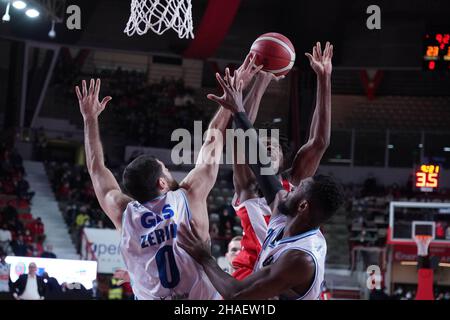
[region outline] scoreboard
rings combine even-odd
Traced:
[[[415,186],[419,189],[424,192],[432,192],[436,190],[439,186],[439,182],[440,166],[431,164],[422,164],[416,171],[415,175],[416,179]]]
[[[429,33],[425,35],[424,44],[424,53],[423,57],[424,61],[424,69],[433,71],[438,70],[445,70],[450,71],[450,32],[448,33]]]

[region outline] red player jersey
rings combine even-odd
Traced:
[[[257,259],[261,250],[261,246],[266,236],[267,228],[271,215],[271,211],[264,197],[249,199],[241,203],[238,199],[233,200],[233,207],[241,220],[241,224],[243,231],[241,246],[242,247],[240,252],[233,261],[233,267],[235,271],[232,276],[238,280],[242,280],[251,274]],[[283,179],[282,182],[283,188],[287,191],[291,191],[293,187],[288,180]]]

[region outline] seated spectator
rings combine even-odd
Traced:
[[[37,242],[38,237],[44,235],[44,225],[40,217],[38,217],[38,218],[32,221],[28,226],[28,228],[31,232],[34,242]]]
[[[230,224],[227,224],[225,227],[224,238],[227,239],[232,239],[232,238],[234,235],[232,227]]]
[[[14,195],[15,193],[15,187],[14,183],[11,178],[12,177],[8,176],[3,180],[2,185],[2,186],[4,194],[10,195]]]
[[[34,240],[29,229],[28,229],[26,230],[25,231],[25,232],[23,236],[23,240],[25,244],[29,246],[33,244],[34,242]]]
[[[66,201],[68,200],[71,193],[70,185],[69,182],[65,182],[65,183],[61,185],[57,191],[57,199],[60,201]]]
[[[366,242],[366,235],[367,231],[363,228],[360,233],[359,236],[359,242],[362,244]]]
[[[219,228],[217,224],[218,223],[212,223],[210,227],[210,236],[212,239],[216,239],[220,236],[219,232]]]
[[[87,181],[84,186],[83,190],[82,191],[82,195],[85,202],[88,202],[96,198],[95,193],[95,189],[94,191],[93,185],[91,181]]]
[[[44,251],[44,248],[42,244],[43,240],[38,242],[33,245],[33,256],[36,257],[40,257]]]
[[[30,247],[24,242],[24,238],[23,235],[20,234],[16,240],[12,242],[12,249],[14,253],[14,255],[19,256],[28,256],[30,251]]]
[[[81,209],[80,207],[80,211],[75,220],[76,227],[79,229],[86,225],[88,222],[89,224],[89,215],[86,213],[87,209],[86,207],[82,207]]]
[[[73,224],[77,214],[79,211],[79,210],[78,206],[74,203],[72,204],[67,206],[66,208],[66,212],[65,216],[66,220],[66,223],[70,226]]]
[[[10,156],[10,160],[13,167],[17,169],[22,169],[23,167],[23,160],[21,156],[16,149],[13,149]]]
[[[31,200],[35,193],[29,191],[30,187],[28,181],[26,181],[21,175],[19,179],[16,183],[16,195],[17,195],[19,199]]]
[[[6,263],[5,259],[6,257],[6,253],[0,249],[0,300],[10,300],[12,297],[10,293],[10,291],[12,283],[10,279],[10,266]]]
[[[226,236],[228,235],[225,235],[231,233],[229,232],[230,230],[232,235],[232,230],[235,222],[235,218],[231,215],[229,208],[225,206],[222,211],[222,215],[220,217],[220,226],[221,236]],[[229,230],[228,232],[226,231]]]
[[[57,257],[53,252],[53,246],[49,244],[47,246],[46,244],[45,250],[41,255],[42,258],[57,258]]]
[[[3,224],[1,228],[0,229],[0,250],[3,250],[4,252],[8,252],[7,251],[10,246],[12,240],[12,236],[11,232],[8,228],[6,224]]]
[[[10,222],[9,229],[10,230],[12,234],[13,239],[14,241],[19,234],[23,234],[25,232],[25,228],[22,222],[17,218]]]
[[[7,205],[3,210],[3,214],[6,220],[8,221],[12,221],[18,218],[18,212],[16,208],[13,204],[13,201],[9,201]]]
[[[364,182],[364,186],[362,191],[362,195],[364,196],[368,196],[373,195],[376,193],[377,189],[377,183],[376,179],[372,173],[370,173],[367,178]]]

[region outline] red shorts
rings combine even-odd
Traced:
[[[270,210],[264,198],[253,198],[255,199],[250,199],[237,206],[235,206],[236,214],[240,217],[243,230],[243,234],[241,242],[241,250],[233,262],[233,266],[236,271],[232,274],[237,280],[242,280],[252,273],[256,261],[261,250],[261,246],[266,236],[267,226],[270,219]]]

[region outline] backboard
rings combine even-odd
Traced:
[[[424,202],[391,202],[389,208],[389,226],[387,240],[388,244],[415,244],[414,235],[425,235],[432,236],[433,241],[430,245],[441,245],[450,246],[450,203]]]

